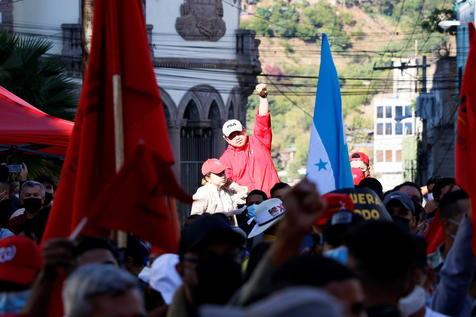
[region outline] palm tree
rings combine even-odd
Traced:
[[[65,110],[74,108],[76,104],[76,98],[74,94],[75,87],[70,78],[66,75],[64,66],[59,57],[48,55],[48,51],[51,49],[53,44],[49,41],[38,37],[23,37],[13,34],[5,32],[0,32],[0,84],[7,89],[38,108],[52,115],[67,118],[73,117],[72,112]]]

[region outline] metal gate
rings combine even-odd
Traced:
[[[181,127],[181,185],[190,195],[194,194],[197,189],[201,184],[202,177],[201,172],[201,166],[203,162],[212,156],[213,150],[213,133],[211,128],[197,127]],[[186,217],[190,212],[183,206],[180,207],[184,217]]]

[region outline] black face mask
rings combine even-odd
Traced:
[[[402,228],[404,228],[406,230],[410,230],[410,221],[409,219],[397,216],[394,216],[392,217],[394,222],[395,223]]]
[[[53,199],[53,194],[51,193],[46,192],[45,195],[44,204],[45,206],[49,204],[50,204],[50,203]]]
[[[242,284],[242,273],[240,265],[233,258],[225,256],[209,256],[198,263],[196,271],[197,271],[199,286],[195,289],[194,296],[197,305],[208,304],[223,305],[227,303]]]
[[[32,214],[36,213],[37,212],[41,209],[42,205],[42,200],[38,198],[28,198],[23,200],[23,205],[27,213]]]

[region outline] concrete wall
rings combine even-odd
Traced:
[[[226,25],[226,32],[224,36],[216,42],[204,41],[186,41],[178,34],[175,28],[176,19],[180,17],[180,6],[185,2],[181,0],[146,0],[146,18],[147,24],[153,25],[152,36],[152,44],[155,57],[203,58],[214,59],[232,59],[236,58],[236,42],[235,33],[239,26],[239,18],[240,14],[239,3],[233,4],[233,0],[223,1],[223,19]]]
[[[22,0],[13,3],[13,15],[14,31],[26,35],[45,35],[48,40],[53,41],[54,45],[50,53],[55,54],[60,54],[62,47],[62,33],[61,24],[68,23],[79,23],[81,14],[80,5],[80,0]]]

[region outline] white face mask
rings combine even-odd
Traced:
[[[31,290],[25,290],[27,291],[15,292],[0,292],[0,314],[11,313],[20,313],[24,309],[31,294]]]
[[[399,308],[402,314],[402,316],[406,317],[414,314],[426,306],[427,299],[428,297],[426,291],[421,286],[417,285],[411,293],[405,297],[404,297],[399,300]]]

